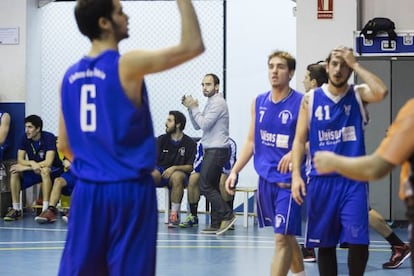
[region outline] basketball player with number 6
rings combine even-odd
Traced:
[[[128,16],[124,13],[120,0],[78,0],[75,9],[75,16],[80,32],[89,38],[92,44],[88,53],[65,72],[61,87],[61,111],[59,121],[59,149],[65,156],[73,161],[71,169],[79,180],[73,193],[67,237],[58,275],[155,275],[156,259],[156,237],[158,218],[155,186],[151,174],[155,166],[156,148],[152,122],[144,79],[145,75],[166,70],[183,63],[201,54],[204,50],[199,24],[194,8],[190,0],[176,0],[181,20],[181,38],[178,44],[167,48],[156,50],[134,50],[121,55],[118,48],[118,42],[128,37]]]

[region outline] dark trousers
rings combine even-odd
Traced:
[[[233,213],[226,202],[222,199],[219,188],[219,182],[223,167],[228,160],[229,156],[229,148],[211,148],[205,150],[202,166],[200,173],[200,178],[199,182],[200,188],[200,193],[205,196],[207,200],[211,203],[212,221],[212,227],[218,227],[222,220],[229,220],[233,217]]]

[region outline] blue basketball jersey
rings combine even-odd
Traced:
[[[293,90],[285,99],[277,103],[272,102],[270,91],[257,96],[255,105],[256,115],[255,121],[254,154],[254,165],[257,172],[264,179],[271,183],[291,183],[291,173],[289,172],[284,174],[279,172],[277,168],[279,162],[284,155],[291,151],[301,102],[303,95]],[[306,167],[302,166],[303,174]]]
[[[223,168],[222,174],[223,173],[229,175],[231,171],[232,167],[233,167],[237,160],[237,147],[236,143],[233,139],[229,137],[229,159],[228,161]],[[200,139],[197,143],[197,150],[195,158],[193,165],[194,171],[198,173],[201,171],[202,162],[203,160],[203,147]]]
[[[229,175],[233,167],[237,160],[237,147],[236,143],[233,139],[229,137],[229,159],[223,168],[223,173],[227,175]]]
[[[315,152],[319,150],[331,151],[341,155],[350,156],[358,156],[365,155],[364,128],[367,122],[366,112],[361,99],[352,86],[350,86],[347,92],[341,98],[336,98],[329,93],[327,89],[327,84],[313,91],[309,99],[309,145],[312,158]],[[310,176],[318,175],[312,161]]]
[[[76,176],[83,180],[96,182],[123,181],[137,179],[143,175],[151,172],[155,166],[156,149],[151,116],[145,82],[142,83],[142,91],[136,91],[142,94],[142,104],[138,107],[134,105],[124,92],[119,79],[119,52],[114,50],[108,50],[96,57],[85,57],[69,68],[64,77],[62,84],[62,110],[66,125],[69,140],[74,156],[71,169]]]
[[[198,173],[202,170],[201,169],[203,158],[203,148],[201,142],[201,140],[200,139],[197,143],[197,150],[194,163],[193,164],[194,171]]]
[[[55,168],[63,172],[63,165],[61,160],[58,155],[56,141],[56,136],[52,133],[45,131],[41,131],[40,139],[36,141],[32,140],[33,139],[28,139],[26,135],[22,136],[18,149],[25,151],[29,160],[33,160],[37,162],[43,162],[46,158],[46,153],[49,151],[54,151],[55,153],[54,159],[52,165],[52,171],[54,167]]]

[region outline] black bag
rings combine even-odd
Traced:
[[[372,40],[379,34],[382,33],[387,33],[388,35],[388,48],[391,48],[391,42],[392,40],[396,40],[397,36],[396,32],[395,31],[395,25],[393,21],[388,18],[378,17],[377,17],[368,21],[363,28],[360,33],[360,35],[363,35],[365,39]]]

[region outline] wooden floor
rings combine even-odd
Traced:
[[[270,264],[274,249],[273,232],[271,228],[260,229],[249,220],[249,228],[243,227],[242,216],[238,216],[234,231],[229,231],[221,236],[199,234],[199,228],[183,229],[168,229],[163,221],[163,214],[160,214],[157,250],[157,275],[164,276],[184,276],[188,275],[207,276],[235,275],[239,276],[250,275],[257,276],[270,275]],[[66,225],[59,219],[56,223],[48,225],[40,225],[33,221],[34,214],[25,214],[24,219],[14,222],[8,222],[0,221],[0,274],[6,276],[56,275],[57,273],[66,233]],[[411,268],[408,260],[397,270],[382,270],[382,264],[389,259],[391,253],[388,243],[372,231],[368,265],[365,275],[381,276],[386,275],[411,275]],[[348,275],[346,262],[347,258],[347,250],[337,249],[340,275]],[[307,275],[318,275],[317,265],[313,263],[306,263],[305,268]],[[407,241],[407,228],[399,228],[394,230],[403,240]],[[200,228],[204,228],[208,221],[207,215],[200,215]]]

